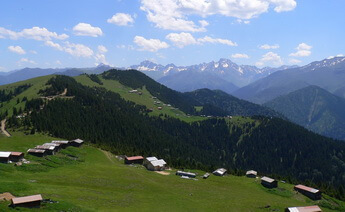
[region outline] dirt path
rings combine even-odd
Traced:
[[[1,121],[1,130],[2,132],[5,136],[10,137],[11,135],[10,134],[6,129],[6,119],[5,119]]]
[[[60,96],[66,96],[68,89],[66,87],[63,92],[63,93],[60,94]]]
[[[111,163],[115,163],[112,158],[114,158],[113,154],[110,153],[110,152],[102,150],[99,151],[102,151],[109,160]]]

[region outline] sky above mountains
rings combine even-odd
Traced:
[[[154,0],[76,0],[72,1],[62,0],[56,1],[34,0],[5,0],[0,2],[0,71],[8,71],[25,67],[89,67],[102,63],[120,67],[127,67],[147,59],[161,64],[174,63],[178,65],[189,65],[224,58],[232,59],[235,63],[262,66],[300,65],[332,56],[345,54],[345,45],[343,45],[345,18],[345,1],[341,0],[324,1],[314,0]]]

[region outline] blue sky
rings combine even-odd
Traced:
[[[184,0],[68,0],[51,1],[43,0],[3,0],[0,4],[0,71],[8,71],[28,67],[90,67],[102,63],[120,67],[127,67],[147,59],[162,64],[174,63],[178,65],[189,65],[227,58],[239,64],[247,64],[260,66],[301,65],[333,56],[345,54],[344,36],[345,16],[345,0],[322,1],[318,0]]]

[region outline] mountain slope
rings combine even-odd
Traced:
[[[228,93],[235,91],[235,90],[239,88],[232,83],[225,80],[220,77],[210,73],[205,72],[187,71],[182,71],[175,74],[163,77],[157,81],[165,85],[168,87],[178,91],[183,92],[193,91],[199,89],[206,88],[214,90],[215,89],[220,89]]]
[[[313,131],[329,137],[345,140],[345,99],[338,97],[319,87],[315,86],[309,86],[307,87],[277,98],[264,104],[264,105],[282,113],[292,121]]]
[[[224,92],[219,90],[202,89],[191,92],[185,94],[195,99],[204,105],[206,104],[210,104],[220,108],[225,111],[226,111],[228,115],[237,116],[250,116],[259,115],[271,117],[282,117],[282,115],[270,109],[250,102],[243,100],[239,99]]]
[[[290,69],[282,71],[278,71],[245,87],[239,89],[232,94],[237,97],[261,104],[271,100],[281,95],[287,94],[291,92],[310,85],[316,85],[332,93],[343,87],[345,82],[345,57],[334,57],[336,58],[321,60],[323,61],[314,62],[308,65],[302,67]]]

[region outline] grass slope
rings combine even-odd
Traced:
[[[137,93],[128,93],[133,89],[123,85],[119,81],[104,79],[101,75],[97,75],[103,84],[103,86],[93,81],[86,75],[79,75],[81,76],[74,77],[78,82],[84,85],[92,87],[102,87],[110,91],[118,93],[122,96],[121,97],[129,101],[131,101],[137,104],[146,106],[148,108],[152,108],[153,110],[152,115],[167,115],[171,117],[179,118],[181,120],[189,122],[203,120],[207,118],[195,116],[189,116],[185,114],[185,113],[178,109],[166,106],[161,100],[157,99],[152,99],[152,95],[144,86],[143,89],[136,89],[140,92],[142,92],[142,95],[138,95]],[[160,104],[154,104],[154,101],[160,101]],[[162,107],[162,109],[158,111],[158,107]]]
[[[31,156],[25,156],[33,163],[17,167],[12,164],[0,164],[0,192],[9,192],[18,196],[41,193],[44,197],[60,202],[52,204],[44,204],[41,209],[31,209],[30,211],[141,211],[268,211],[275,209],[282,212],[285,207],[312,205],[317,203],[293,192],[293,185],[280,183],[280,188],[271,190],[262,187],[256,179],[232,176],[221,177],[211,176],[206,181],[197,176],[198,181],[181,179],[172,173],[168,177],[146,170],[140,166],[128,166],[111,154],[90,146],[79,148],[70,147],[55,156],[50,156],[42,159]],[[11,138],[0,137],[0,150],[23,151],[32,146],[54,139],[40,134],[26,136],[17,131]],[[10,210],[7,206],[9,202],[0,202],[0,211]],[[322,200],[321,204],[345,204],[335,200],[330,201]],[[195,171],[202,175],[203,171]],[[263,208],[269,204],[271,208]],[[323,211],[331,211],[325,207]],[[74,160],[71,155],[79,159]],[[27,209],[18,209],[23,212]]]

